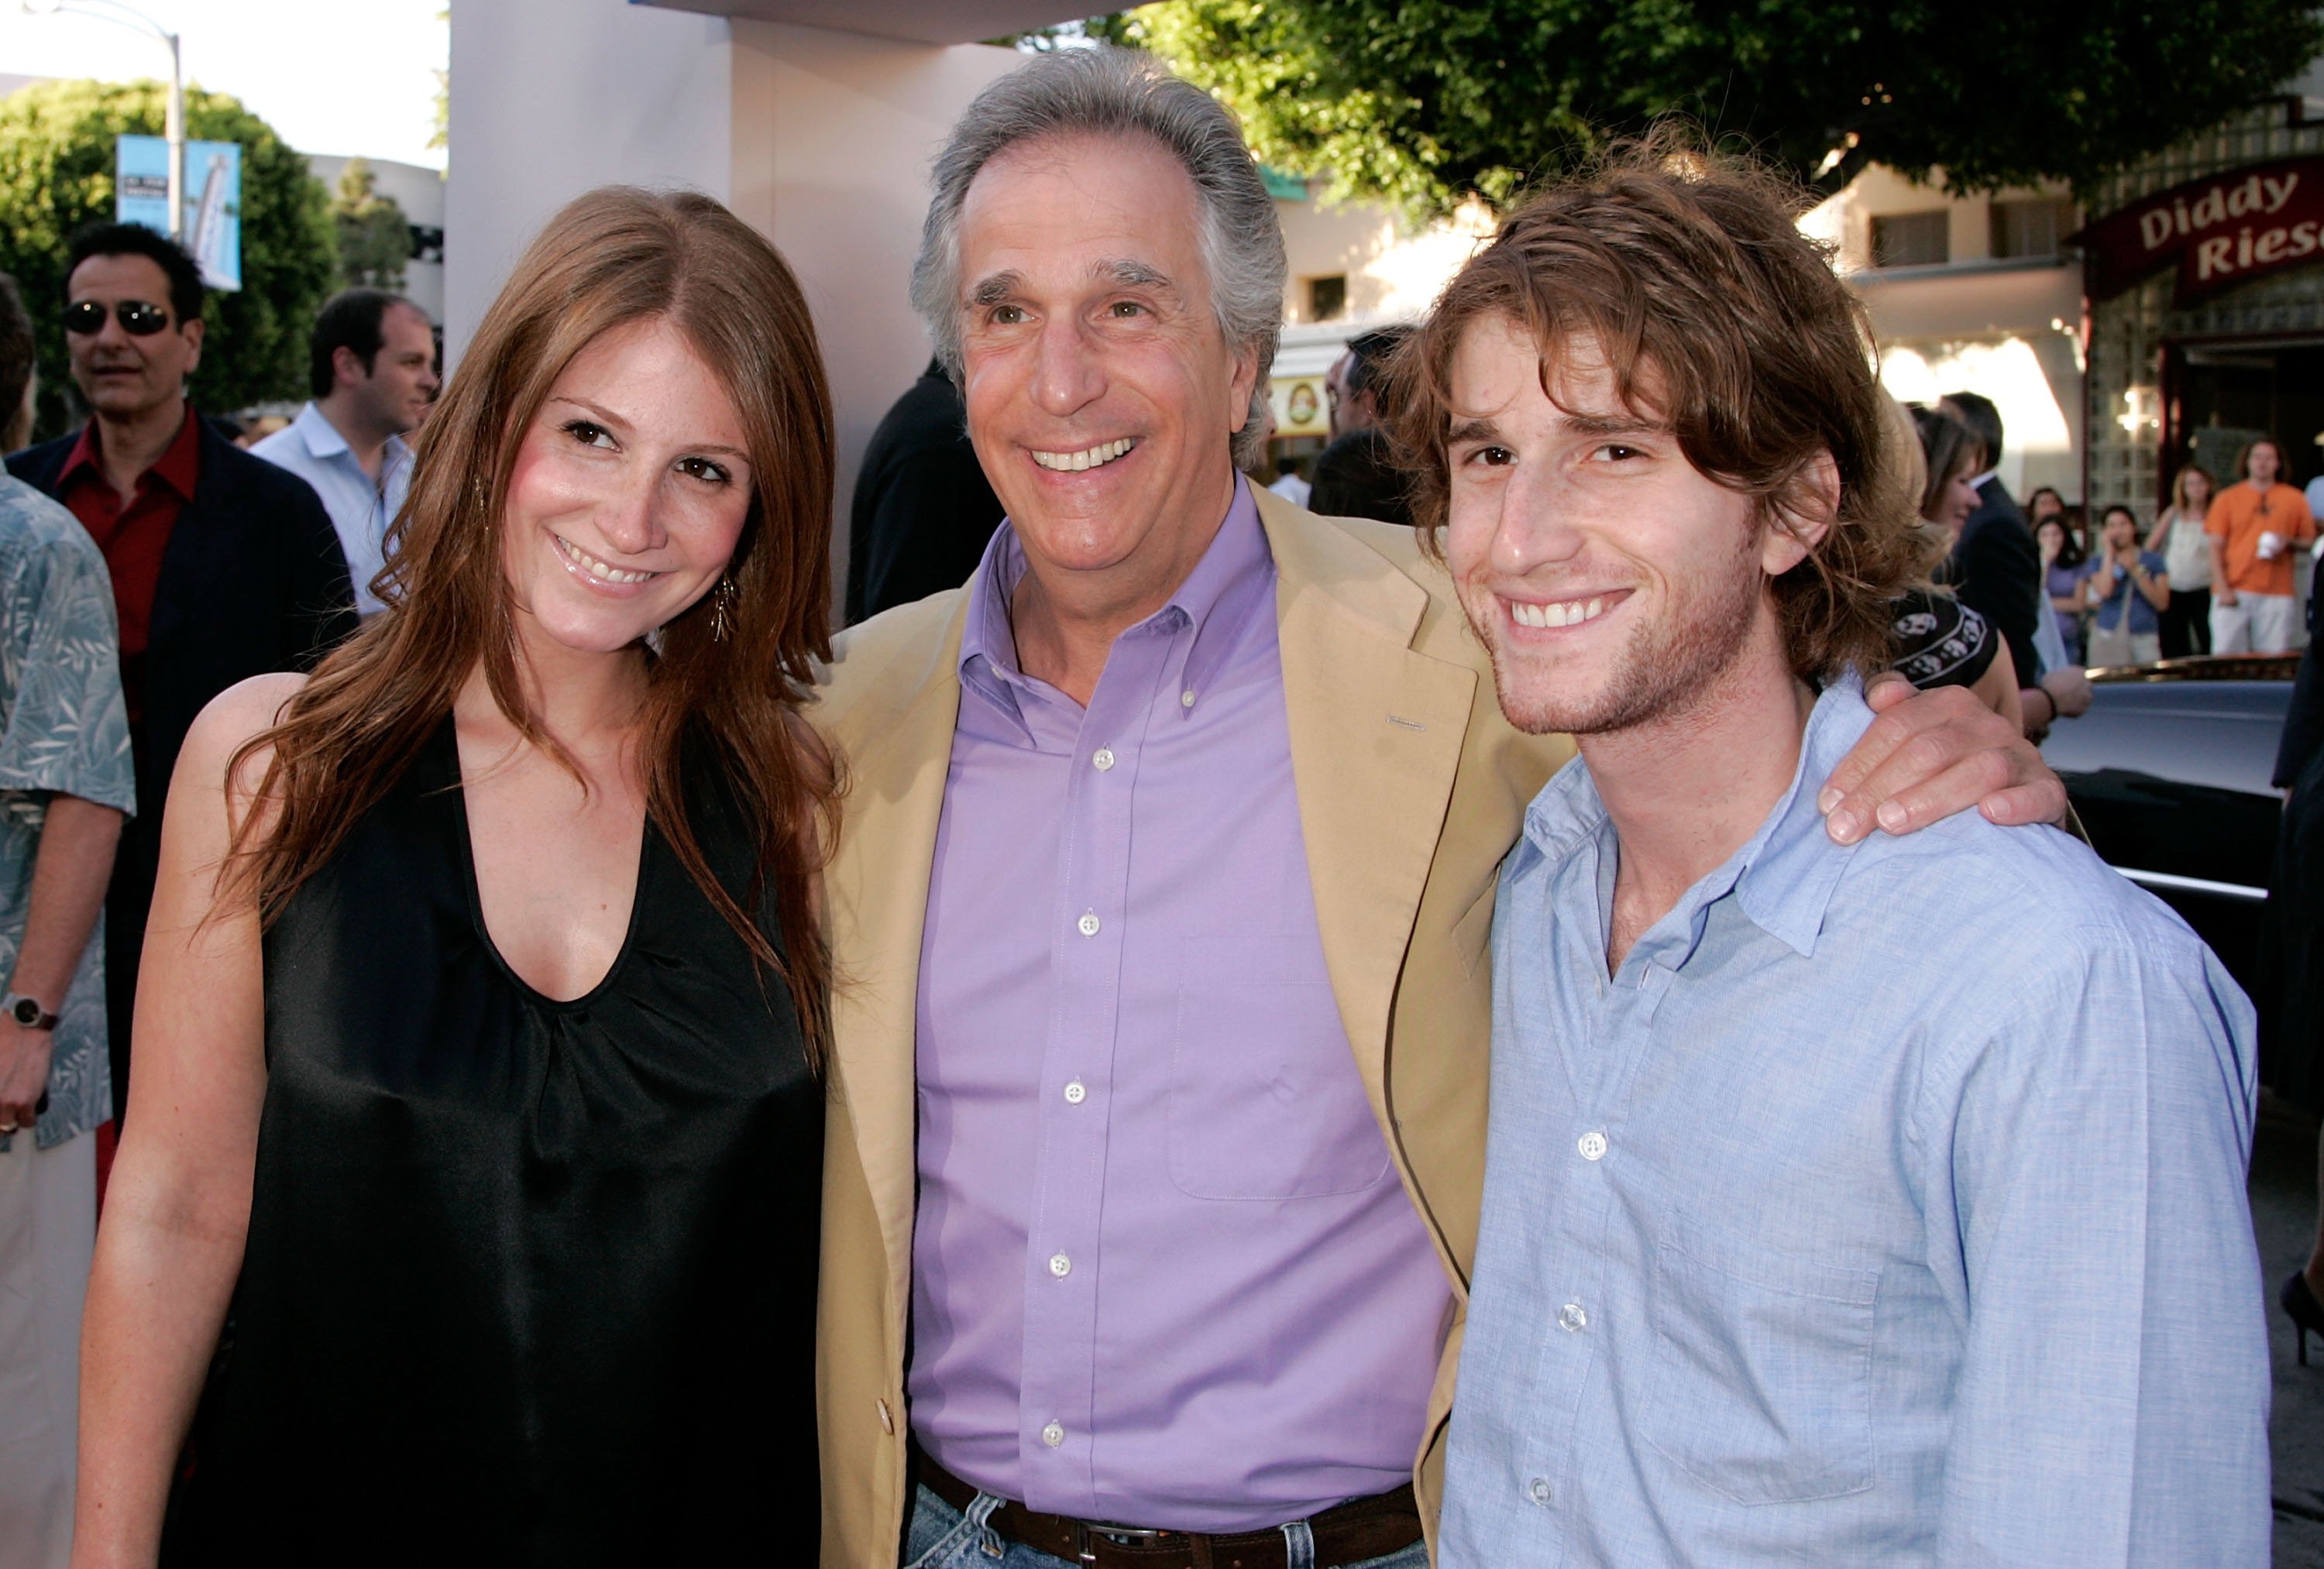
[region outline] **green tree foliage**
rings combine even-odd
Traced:
[[[219,410],[305,394],[307,340],[315,311],[332,287],[336,262],[326,193],[301,155],[230,96],[186,90],[188,139],[239,142],[242,148],[241,220],[242,289],[211,293],[205,310],[207,337],[193,390],[202,407]],[[60,321],[69,240],[80,227],[114,217],[116,134],[163,133],[168,88],[153,81],[124,85],[65,79],[30,86],[0,101],[0,268],[17,278],[40,336],[41,435],[59,435],[74,418]]]
[[[401,291],[411,250],[410,228],[407,216],[394,198],[376,192],[376,176],[366,160],[356,156],[346,162],[329,209],[336,240],[339,282],[346,287],[364,286]]]
[[[1695,120],[1724,143],[1747,145],[1819,189],[1836,190],[1872,161],[1965,195],[2054,178],[2078,185],[2185,138],[2277,88],[2324,47],[2324,20],[2307,0],[2081,0],[2075,5],[2006,0],[1167,0],[1127,14],[1127,35],[1236,108],[1266,162],[1334,179],[1333,196],[1388,201],[1417,214],[1444,211],[1473,190],[1499,205],[1529,177],[1565,166],[1617,135],[1674,113]]]
[[[1110,13],[1009,35],[989,41],[1028,52],[1045,52],[1059,48],[1072,48],[1093,41],[1129,46],[1134,42],[1126,13]]]

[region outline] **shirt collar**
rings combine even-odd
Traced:
[[[345,455],[351,464],[356,463],[350,445],[316,402],[309,400],[301,409],[290,426],[300,436],[311,456],[319,461]],[[383,482],[410,456],[409,445],[401,435],[390,435],[383,445],[380,476]]]
[[[1156,630],[1167,634],[1192,628],[1195,638],[1185,665],[1185,687],[1200,693],[1225,663],[1257,610],[1270,597],[1274,581],[1272,558],[1249,484],[1238,474],[1229,509],[1213,541],[1187,577],[1157,612],[1122,633],[1123,638]],[[1028,566],[1012,523],[1003,520],[971,579],[958,666],[962,683],[1010,718],[1023,722],[1016,691],[1027,684],[1015,648],[1009,605]]]
[[[1731,891],[1750,921],[1804,957],[1812,957],[1832,894],[1854,849],[1831,842],[1816,803],[1817,789],[1803,789],[1803,782],[1825,780],[1868,727],[1874,716],[1863,702],[1861,682],[1849,671],[1826,688],[1812,711],[1791,784],[1748,841],[1685,894],[1674,912],[1699,921],[1700,913]],[[1536,797],[1526,812],[1526,842],[1535,856],[1555,863],[1605,830],[1609,817],[1584,761],[1577,756]]]
[[[1969,482],[1971,488],[1981,491],[1984,486],[1997,478],[1999,471],[1997,466],[1971,477]]]
[[[303,406],[292,423],[292,428],[297,432],[311,455],[318,459],[326,459],[351,452],[349,445],[316,402],[310,400]]]
[[[60,491],[85,470],[93,470],[97,467],[101,451],[98,439],[97,420],[93,417],[85,424],[59,473],[58,482]]]
[[[200,435],[198,417],[189,402],[185,404],[182,422],[171,445],[140,479],[140,488],[149,477],[170,488],[181,500],[190,500],[198,478]],[[83,471],[96,472],[101,456],[101,439],[97,420],[93,417],[84,427],[58,476],[60,492]]]

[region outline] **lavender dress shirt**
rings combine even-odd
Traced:
[[[1295,791],[1275,617],[1276,571],[1253,501],[1242,482],[1206,555],[1166,607],[1118,638],[1088,709],[1018,669],[1008,607],[1026,560],[1005,523],[971,583],[960,663],[962,695],[929,890],[918,1003],[918,1176],[908,1391],[914,1436],[943,1466],[986,1491],[1084,1519],[1228,1532],[1275,1525],[1409,1480],[1449,1308],[1449,1289],[1371,1112],[1325,971]]]

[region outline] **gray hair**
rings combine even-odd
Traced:
[[[1233,117],[1206,92],[1176,78],[1144,53],[1101,46],[1052,51],[1036,57],[988,87],[964,113],[935,161],[931,200],[911,280],[912,302],[934,337],[939,355],[956,381],[962,376],[959,215],[973,179],[991,159],[1020,142],[1064,135],[1142,136],[1157,142],[1185,168],[1197,192],[1200,213],[1199,252],[1209,277],[1213,314],[1227,342],[1255,353],[1257,371],[1249,417],[1232,443],[1238,464],[1256,460],[1262,442],[1268,377],[1278,342],[1287,266],[1274,204]]]

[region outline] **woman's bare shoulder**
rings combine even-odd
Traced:
[[[309,679],[299,673],[271,673],[248,678],[225,690],[204,707],[187,733],[176,767],[178,780],[197,781],[212,789],[222,788],[228,763],[247,743],[279,723],[287,707]],[[244,760],[244,788],[263,774],[268,757],[263,749]]]

